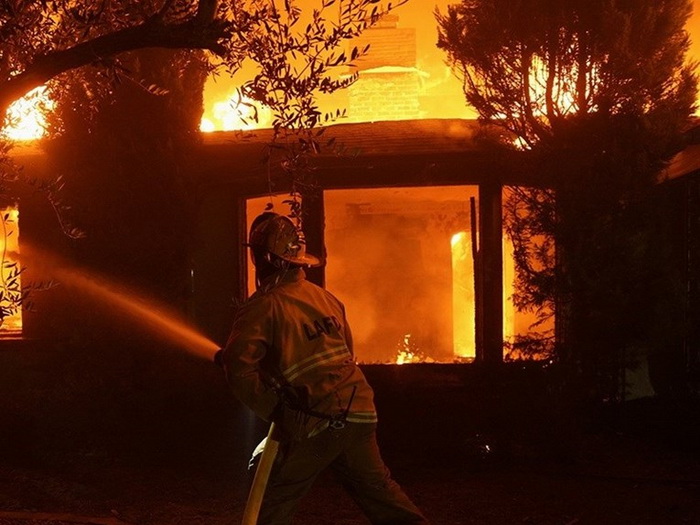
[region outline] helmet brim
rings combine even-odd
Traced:
[[[323,265],[322,258],[307,253],[303,231],[290,218],[267,211],[254,220],[255,227],[251,227],[248,246],[254,249],[261,249],[277,258],[290,264],[299,266],[316,267]]]
[[[325,261],[321,258],[311,254],[305,252],[299,256],[295,257],[285,256],[286,257],[276,256],[283,260],[296,265],[308,267],[318,267],[323,266]],[[256,247],[247,242],[241,244],[244,246],[251,249]]]
[[[322,259],[318,257],[308,253],[304,253],[303,255],[295,257],[280,257],[284,260],[292,264],[303,266],[312,267],[319,267],[323,265]]]

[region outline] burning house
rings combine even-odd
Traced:
[[[303,223],[310,250],[328,255],[326,267],[308,272],[313,280],[330,288],[346,303],[354,328],[359,360],[366,362],[464,362],[477,358],[502,360],[502,339],[526,332],[534,320],[514,309],[511,302],[513,265],[502,231],[502,197],[504,185],[525,183],[527,176],[517,158],[485,151],[476,145],[477,123],[447,119],[337,125],[328,129],[325,136],[345,145],[353,155],[321,154],[316,160],[316,184],[302,192]],[[264,132],[249,138],[227,132],[206,135],[201,166],[203,220],[200,226],[203,252],[195,269],[195,287],[207,298],[196,306],[200,318],[212,323],[207,329],[211,333],[227,328],[227,305],[237,290],[251,290],[251,270],[243,247],[230,240],[243,238],[249,222],[271,202],[283,213],[289,189],[281,175],[270,180],[260,175],[259,152],[265,147]],[[227,290],[216,285],[228,276],[238,276]],[[483,337],[483,354],[477,354],[477,338]],[[475,259],[486,271],[475,273]],[[243,176],[236,178],[227,175],[235,170]],[[277,191],[271,196],[268,188],[271,183]]]
[[[393,16],[362,35],[374,53],[353,66],[358,80],[332,100],[321,100],[323,111],[343,110],[345,117],[322,127],[321,150],[309,157],[306,176],[292,180],[280,162],[286,152],[270,146],[274,136],[262,107],[258,126],[230,129],[229,99],[207,99],[200,130],[182,158],[171,144],[159,152],[137,143],[146,163],[121,164],[111,142],[111,121],[154,102],[112,107],[103,134],[94,139],[91,169],[74,176],[91,189],[87,218],[107,217],[114,222],[84,224],[91,243],[86,250],[65,235],[53,202],[30,185],[17,193],[18,200],[0,203],[5,229],[1,279],[19,291],[24,283],[58,281],[58,286],[32,295],[33,308],[6,317],[0,328],[0,394],[3,398],[0,449],[10,458],[78,448],[81,466],[98,449],[142,449],[149,453],[135,457],[149,466],[168,454],[181,463],[194,448],[198,462],[215,464],[218,479],[235,446],[244,468],[257,441],[255,424],[249,412],[231,407],[223,376],[210,359],[226,341],[236,309],[256,287],[245,239],[254,218],[266,209],[287,215],[296,204],[310,253],[324,255],[326,265],[306,271],[310,280],[327,288],[346,305],[356,357],[377,392],[385,435],[394,436],[398,451],[459,467],[481,465],[486,457],[536,459],[527,441],[533,428],[542,429],[547,459],[579,441],[570,431],[580,392],[571,398],[558,368],[543,360],[531,366],[507,344],[525,336],[550,335],[568,320],[559,308],[544,322],[515,306],[515,247],[506,234],[506,204],[513,187],[542,188],[546,183],[525,151],[492,147],[489,128],[462,113],[436,114],[435,105],[448,105],[447,96],[429,88],[433,80],[417,58],[416,31],[402,28]],[[659,217],[668,214],[667,235],[657,241],[674,253],[673,277],[680,276],[682,307],[658,312],[683,321],[683,330],[658,330],[669,342],[650,356],[655,341],[640,349],[641,363],[634,371],[615,361],[616,384],[624,399],[631,384],[641,397],[674,390],[700,369],[700,246],[700,147],[693,142],[670,166],[667,180],[659,186]],[[34,145],[17,146],[12,154],[31,180],[52,181],[58,173],[49,155]],[[182,180],[187,208],[161,206],[148,200],[175,179],[171,170]],[[165,282],[177,277],[168,311],[155,301],[153,275]],[[134,143],[149,133],[136,134],[140,114],[120,130]],[[149,250],[159,256],[140,276],[132,275]],[[618,331],[622,358],[629,332]],[[465,110],[461,93],[448,103]],[[120,269],[122,254],[137,264]],[[105,167],[102,179],[86,178]],[[90,247],[107,248],[91,258]],[[157,228],[142,227],[155,216]],[[220,120],[210,111],[217,106],[222,111]],[[25,272],[16,273],[29,253]],[[522,358],[509,366],[489,366]],[[564,170],[572,160],[559,157]],[[127,191],[109,193],[118,184]],[[195,131],[199,113],[189,129]]]
[[[359,360],[369,363],[501,361],[503,341],[528,332],[533,316],[515,311],[511,300],[514,269],[509,245],[502,233],[502,200],[505,185],[532,183],[517,158],[489,152],[479,145],[480,126],[474,120],[452,119],[421,120],[427,75],[417,65],[416,29],[400,27],[397,16],[389,16],[359,38],[358,47],[370,46],[372,52],[352,66],[358,80],[332,100],[320,100],[324,109],[344,108],[344,123],[328,126],[323,140],[336,143],[313,160],[314,185],[306,187],[301,194],[304,227],[311,250],[326,254],[327,266],[310,272],[310,278],[334,291],[346,303],[354,327]],[[204,133],[187,175],[197,189],[197,237],[190,275],[189,310],[196,324],[218,342],[226,338],[235,301],[243,299],[252,289],[251,270],[240,242],[252,218],[272,201],[280,213],[288,213],[285,202],[292,188],[281,172],[276,174],[274,163],[264,165],[260,162],[271,139],[271,130],[260,129],[247,132],[227,131]],[[31,337],[46,337],[60,332],[60,315],[27,316],[22,328],[16,320],[13,333]],[[25,199],[22,205],[22,238],[32,240],[34,228],[51,213]],[[49,177],[51,171],[39,149],[20,148],[21,162],[40,177]],[[41,311],[51,311],[53,301],[37,297]],[[214,126],[205,113],[202,126],[226,127],[223,120]],[[26,279],[37,278],[29,268]],[[61,251],[59,238],[54,244]]]
[[[347,118],[326,128],[323,140],[337,145],[323,149],[313,160],[313,183],[301,188],[303,223],[310,250],[326,254],[327,266],[309,272],[310,278],[332,290],[346,305],[354,328],[358,359],[365,363],[461,363],[473,361],[498,362],[504,358],[503,342],[531,332],[535,315],[517,311],[512,302],[514,271],[512,247],[503,232],[503,200],[509,186],[537,186],[538,178],[518,152],[503,153],[485,147],[480,135],[487,132],[476,121],[462,118],[426,119],[429,79],[416,60],[415,30],[401,28],[396,17],[390,17],[366,33],[361,44],[369,43],[373,52],[354,66],[359,80],[333,100],[321,100],[326,110],[343,107]],[[216,131],[203,134],[186,174],[196,188],[196,241],[191,258],[187,310],[197,326],[214,341],[221,342],[226,338],[235,305],[252,291],[251,268],[241,242],[252,219],[272,202],[279,213],[286,213],[291,183],[273,164],[261,164],[272,135],[269,128],[249,131]],[[60,332],[60,308],[52,298],[39,315],[26,316],[22,328],[14,321],[14,332],[29,337],[44,337]],[[22,237],[30,239],[50,220],[50,211],[25,200],[20,209]],[[21,159],[28,171],[49,172],[38,151],[26,150]],[[553,330],[553,321],[536,329],[543,332]],[[206,129],[222,128],[221,122],[203,125]],[[63,244],[57,231],[55,246]]]
[[[504,341],[529,332],[535,315],[515,311],[511,300],[514,270],[511,248],[502,232],[502,200],[505,185],[533,183],[518,159],[485,151],[477,139],[483,131],[475,120],[451,119],[421,120],[430,104],[425,85],[429,76],[417,66],[416,29],[400,27],[397,16],[388,16],[353,43],[359,48],[369,45],[371,52],[351,67],[358,81],[331,99],[320,99],[321,109],[331,112],[343,107],[343,123],[327,127],[323,141],[336,144],[314,159],[314,183],[302,193],[303,223],[310,249],[328,255],[326,268],[310,272],[313,280],[330,288],[347,304],[354,330],[359,360],[370,363],[423,362],[455,363],[479,359],[501,361]],[[240,246],[230,246],[230,239],[242,237],[251,220],[271,202],[283,214],[291,187],[281,174],[266,174],[259,162],[270,134],[261,130],[254,133],[217,132],[205,135],[199,166],[205,224],[201,230],[204,250],[226,247],[229,263],[207,256],[200,258],[202,266],[195,269],[195,288],[203,289],[208,300],[195,307],[210,324],[206,330],[220,338],[225,335],[229,297],[241,290],[252,292],[252,271]],[[225,275],[239,277],[226,291],[216,285]],[[230,218],[225,222],[214,213],[224,213]],[[551,330],[552,322],[540,329]]]

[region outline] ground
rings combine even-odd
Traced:
[[[379,438],[385,459],[395,477],[434,525],[497,524],[581,525],[586,524],[700,524],[700,431],[700,406],[695,399],[662,399],[655,397],[583,411],[560,401],[542,373],[518,371],[489,377],[464,367],[365,368],[375,388],[380,416]],[[73,523],[152,525],[228,525],[239,524],[250,478],[245,469],[248,454],[265,429],[224,393],[225,387],[213,374],[206,390],[194,393],[189,383],[180,389],[139,392],[138,396],[124,401],[105,394],[65,407],[38,394],[44,401],[40,419],[10,409],[5,434],[0,433],[0,525],[59,525]],[[300,506],[294,525],[357,525],[368,523],[330,476],[323,476]]]

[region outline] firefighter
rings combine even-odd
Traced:
[[[376,439],[377,418],[372,390],[354,359],[351,335],[342,303],[326,290],[306,280],[304,267],[316,267],[322,264],[319,258],[306,252],[303,234],[288,217],[266,211],[253,221],[248,243],[255,268],[257,290],[239,309],[227,344],[217,355],[218,362],[224,367],[227,380],[235,396],[264,420],[274,422],[279,434],[279,451],[271,472],[259,514],[258,525],[289,524],[300,500],[308,491],[318,474],[329,466],[373,524],[428,524],[427,520],[392,478],[381,458]]]

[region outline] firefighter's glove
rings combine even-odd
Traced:
[[[291,385],[285,385],[279,389],[278,394],[282,403],[291,410],[303,412],[309,410],[308,393],[306,389],[302,387],[294,387]]]

